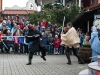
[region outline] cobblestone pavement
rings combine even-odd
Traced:
[[[32,65],[26,65],[26,64],[28,60],[28,55],[22,54],[24,55],[21,55],[17,54],[19,55],[11,54],[0,54],[0,75],[78,75],[78,74],[80,71],[86,69],[87,67],[88,69],[87,64],[83,64],[85,65],[81,64],[81,66],[79,63],[78,65],[77,58],[75,56],[71,56],[72,61],[72,65],[68,65],[66,64],[67,62],[66,56],[64,55],[48,55],[46,56],[47,60],[48,61],[42,61],[44,60],[39,57],[41,56],[34,55],[34,57],[32,61]]]

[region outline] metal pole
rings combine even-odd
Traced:
[[[77,0],[76,1],[76,5],[78,3]]]
[[[89,33],[89,20],[87,26],[87,30]]]
[[[65,8],[65,0],[63,0],[63,5]]]
[[[63,31],[65,19],[65,16],[64,17],[63,22],[62,33]]]
[[[41,8],[40,8],[42,12],[42,7],[43,5],[42,0],[40,0],[40,4]]]
[[[81,9],[81,0],[79,0],[79,6]]]
[[[3,45],[9,50],[6,44],[2,41]]]

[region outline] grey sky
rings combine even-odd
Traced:
[[[12,6],[17,5],[21,7],[25,7],[28,0],[2,0],[3,2],[3,9],[6,7],[14,7]]]

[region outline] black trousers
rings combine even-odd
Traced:
[[[4,43],[0,42],[0,46],[1,52],[4,52],[3,48],[3,44]]]
[[[29,59],[32,59],[34,54],[34,52],[29,52]],[[46,56],[46,51],[41,51],[42,56]]]
[[[66,52],[65,51],[66,55],[66,56],[68,60],[68,62],[72,63],[71,62],[70,55],[70,50],[72,50],[74,56],[75,55],[77,57],[79,62],[83,62],[83,60],[82,60],[77,52],[77,50],[78,48],[71,47],[73,48],[71,48],[67,47]]]
[[[17,43],[14,44],[15,49],[15,53],[18,53],[18,49],[19,51],[18,47],[19,47]]]
[[[32,59],[34,54],[34,53],[29,52],[29,59]]]
[[[20,53],[24,54],[23,53],[23,46],[25,45],[21,44],[20,45]]]
[[[28,45],[26,44],[24,44],[24,53],[29,53],[28,49]]]

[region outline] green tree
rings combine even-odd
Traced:
[[[47,19],[46,13],[42,14],[38,12],[33,13],[35,14],[29,14],[28,17],[28,21],[33,24],[37,24],[37,22],[42,20],[43,19]]]
[[[50,3],[45,5],[44,6],[43,8],[46,10],[51,9],[53,8],[52,3]]]
[[[80,10],[77,4],[72,4],[72,5],[69,9],[68,13],[69,21],[73,20],[79,13]]]
[[[54,9],[50,9],[50,5],[52,4],[47,4],[49,5],[45,5],[45,9],[46,9],[44,12],[45,13],[40,13],[36,12],[33,14],[29,14],[29,16],[28,20],[32,23],[36,24],[37,22],[43,20],[41,19],[45,19],[51,22],[52,23],[57,23],[59,26],[63,24],[63,19],[65,15],[66,19],[65,23],[66,23],[74,19],[79,13],[79,9],[78,5],[74,4],[71,4],[73,5],[69,8],[60,8]],[[49,9],[47,9],[47,8],[48,8]]]

